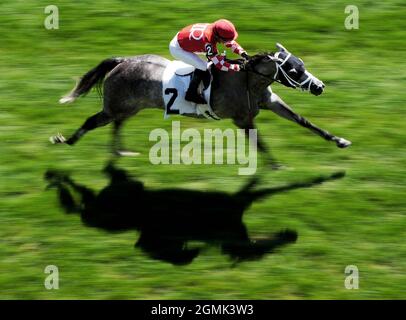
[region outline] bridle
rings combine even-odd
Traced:
[[[279,83],[283,84],[281,80],[277,78],[279,74],[282,74],[291,87],[295,88],[301,88],[304,92],[305,90],[309,91],[312,84],[316,82],[320,81],[309,72],[305,69],[305,75],[307,75],[307,78],[301,82],[299,82],[291,78],[283,68],[283,65],[288,61],[292,54],[288,53],[286,57],[282,61],[278,56],[280,52],[277,52],[274,57],[269,55],[267,56],[275,62],[276,70],[273,76],[273,80]],[[268,79],[271,77],[271,74],[268,75],[260,72],[253,68],[249,71]],[[276,61],[272,59],[275,57],[280,59]]]
[[[278,79],[277,78],[279,73],[283,74],[286,80],[290,85],[296,89],[297,88],[301,88],[304,92],[305,90],[309,91],[311,86],[315,81],[320,81],[305,69],[305,75],[307,75],[307,78],[301,82],[296,81],[290,77],[282,67],[289,59],[290,58],[292,54],[288,53],[284,60],[280,63],[277,62],[279,61],[275,61],[276,67],[276,71],[273,78],[276,82],[283,83]],[[280,52],[279,52],[275,55],[278,59],[278,56]]]

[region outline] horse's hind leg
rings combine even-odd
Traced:
[[[114,155],[123,156],[134,156],[139,155],[139,153],[128,151],[123,148],[121,140],[120,131],[125,120],[126,119],[115,119],[113,123],[113,134],[112,147],[113,153]]]
[[[112,149],[114,154],[119,155],[122,149],[121,139],[120,134],[120,130],[122,126],[123,122],[123,120],[122,119],[118,119],[113,122],[113,132]]]
[[[85,133],[98,127],[106,125],[112,121],[113,117],[105,112],[102,111],[88,118],[85,122],[70,138],[66,139],[61,135],[56,135],[58,136],[51,137],[51,142],[56,143],[66,143],[72,145],[76,143]]]

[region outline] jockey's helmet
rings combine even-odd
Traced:
[[[225,19],[221,19],[214,22],[213,27],[214,34],[219,38],[224,40],[227,41],[235,40],[238,36],[238,34],[233,24],[229,21]]]

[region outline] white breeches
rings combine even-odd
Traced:
[[[180,46],[177,39],[177,34],[171,41],[169,46],[169,50],[172,55],[175,59],[180,60],[195,67],[196,68],[206,72],[207,69],[207,63],[200,58],[197,54],[190,52],[186,51],[180,47]]]

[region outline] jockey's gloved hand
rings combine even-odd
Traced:
[[[241,58],[242,56],[245,60],[249,60],[250,56],[245,52],[244,51],[241,55]]]

